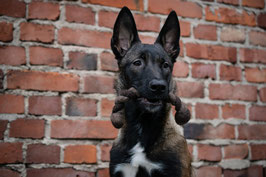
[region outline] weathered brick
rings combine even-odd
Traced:
[[[181,32],[181,36],[184,37],[189,37],[191,34],[191,23],[187,21],[179,20],[180,25],[180,29],[182,29]]]
[[[217,37],[216,26],[212,25],[199,24],[198,26],[194,27],[193,31],[194,33],[194,37],[198,39],[211,40],[217,40]]]
[[[45,2],[31,2],[29,5],[28,10],[29,10],[28,14],[28,18],[31,19],[42,19],[55,20],[59,18],[60,13],[59,8],[59,4],[55,3]]]
[[[249,152],[248,147],[248,145],[246,144],[232,144],[234,145],[229,145],[224,147],[224,158],[227,159],[246,159],[244,158],[248,157]]]
[[[261,83],[265,83],[266,81],[266,69],[252,68],[245,68],[245,76],[246,80],[250,82]]]
[[[252,144],[250,145],[251,151],[251,160],[265,160],[266,158],[266,144]]]
[[[198,159],[202,160],[211,161],[220,161],[222,157],[221,148],[217,146],[208,145],[202,144],[198,144]]]
[[[204,87],[203,83],[199,82],[179,82],[177,83],[178,93],[177,91],[178,95],[178,96],[182,97],[193,98],[193,97],[198,98],[203,98],[204,96]]]
[[[97,161],[96,152],[97,154],[96,146],[92,145],[70,145],[66,147],[64,151],[64,162],[67,163],[73,163],[77,164],[86,163],[96,163]]]
[[[244,48],[240,49],[239,53],[240,57],[240,61],[242,62],[249,63],[266,63],[266,50],[254,49],[253,49]]]
[[[0,95],[0,113],[24,113],[24,97],[20,95],[16,95],[6,94],[4,95]]]
[[[263,9],[265,5],[265,4],[264,0],[251,0],[253,1],[247,0],[243,0],[242,3],[243,7],[244,6],[250,7],[259,8]]]
[[[97,139],[112,139],[116,138],[118,132],[112,125],[110,121],[89,120],[53,120],[51,123],[51,137],[54,138],[63,138],[78,139],[82,138]]]
[[[220,39],[221,37],[221,41],[226,42],[231,42],[244,43],[246,38],[245,31],[243,29],[239,29],[230,27],[225,27],[221,30]]]
[[[61,97],[57,96],[33,96],[29,97],[29,112],[30,114],[41,115],[61,115],[62,110],[61,108],[62,104],[61,101]]]
[[[241,81],[242,79],[242,71],[240,67],[236,66],[227,65],[221,64],[220,67],[220,79],[223,80],[233,81],[233,80],[237,81]]]
[[[4,137],[4,133],[7,127],[8,121],[6,120],[0,120],[0,139],[1,141]]]
[[[135,14],[134,17],[134,18],[136,21],[137,29],[141,31],[150,31],[159,32],[160,28],[160,18],[153,16],[144,16],[139,14]]]
[[[250,106],[249,113],[249,120],[256,121],[266,121],[266,106],[261,106],[255,105],[251,107]]]
[[[266,139],[266,133],[265,128],[266,130],[266,125],[262,124],[258,124],[250,125],[243,124],[238,126],[238,130],[239,134],[238,139],[245,140],[262,140]]]
[[[174,77],[187,77],[189,73],[189,67],[187,63],[183,61],[178,61],[176,62],[175,63],[173,68],[173,72],[172,73]]]
[[[264,29],[266,29],[266,20],[265,22],[266,17],[266,13],[260,13],[257,18],[257,20],[258,26]]]
[[[196,169],[195,173],[197,177],[205,177],[210,176],[217,177],[221,177],[222,173],[222,169],[220,167],[208,166],[205,166],[201,167],[197,169]]]
[[[7,42],[12,41],[13,39],[13,25],[12,23],[4,22],[0,22],[0,41]]]
[[[20,40],[25,41],[31,41],[47,43],[52,43],[54,40],[54,36],[55,32],[54,30],[54,26],[50,25],[45,25],[33,23],[22,22],[20,25]]]
[[[101,150],[101,160],[107,162],[111,161],[110,160],[110,151],[112,147],[110,144],[104,144],[100,146]]]
[[[78,91],[79,87],[79,80],[78,76],[71,74],[63,74],[52,72],[27,71],[10,71],[9,73],[8,71],[7,82],[7,88],[12,89],[19,89],[38,90],[63,91]]]
[[[57,177],[95,177],[95,174],[92,172],[83,171],[72,169],[74,168],[44,168],[38,169],[32,168],[28,168],[27,171],[27,177],[37,177],[35,176],[42,177],[46,177],[50,176]]]
[[[1,177],[20,177],[20,174],[16,171],[15,171],[8,169],[1,168],[0,171]]]
[[[68,97],[66,101],[66,115],[71,116],[96,116],[97,114],[97,101],[93,99],[82,98],[74,97]]]
[[[261,88],[259,92],[260,99],[262,102],[266,102],[266,87],[262,88]]]
[[[105,117],[110,117],[111,113],[112,113],[112,109],[114,106],[114,100],[110,100],[106,98],[105,98],[103,99],[102,100],[101,104],[102,116]]]
[[[218,2],[228,4],[235,5],[239,5],[239,0],[218,0]]]
[[[196,118],[203,119],[214,119],[219,118],[219,113],[218,106],[216,105],[207,104],[203,103],[197,103],[195,107],[196,114]]]
[[[118,14],[117,12],[108,11],[104,10],[100,10],[98,15],[99,17],[99,26],[105,26],[103,27],[113,28],[114,26],[114,24]]]
[[[90,24],[95,24],[95,14],[92,10],[91,8],[87,8],[74,5],[66,5],[65,7],[66,11],[65,13],[66,17],[66,21],[71,22],[81,23]]]
[[[249,42],[254,45],[257,45],[264,46],[265,48],[266,44],[266,32],[252,31],[250,31],[249,34]]]
[[[11,137],[24,138],[35,138],[39,139],[44,137],[45,120],[31,119],[16,119],[10,123],[10,132],[9,136]]]
[[[222,106],[222,117],[225,119],[231,118],[244,119],[246,118],[245,109],[245,105],[235,104],[224,104],[226,105]]]
[[[0,46],[0,64],[11,65],[21,65],[26,63],[26,57],[25,48],[21,47],[13,46]]]
[[[101,70],[108,71],[116,71],[114,72],[118,71],[118,66],[117,61],[114,56],[114,55],[108,52],[102,52],[100,56],[101,64]]]
[[[84,78],[84,92],[89,93],[101,93],[103,94],[114,93],[114,78],[110,76],[97,76],[93,75],[95,76],[88,76]]]
[[[34,144],[30,144],[29,146],[28,144],[27,151],[26,162],[29,163],[40,163],[55,164],[59,164],[60,162],[60,147],[56,145],[35,144]]]
[[[21,163],[23,159],[22,158],[22,143],[16,142],[12,143],[4,142],[0,142],[0,164],[15,163]]]
[[[67,63],[67,67],[70,69],[87,70],[97,70],[97,54],[91,53],[92,54],[88,54],[84,52],[70,52],[69,55],[69,61]]]
[[[216,77],[216,66],[213,64],[209,64],[197,63],[193,63],[192,66],[192,77],[197,78],[210,78],[215,79]]]
[[[155,37],[143,35],[139,35],[139,37],[143,44],[154,44],[154,43],[156,39]]]
[[[17,0],[1,0],[0,13],[0,15],[4,15],[14,17],[25,17],[26,11],[26,6],[25,2]]]
[[[99,169],[97,175],[98,173],[98,177],[110,177],[109,169],[107,168],[103,169]]]
[[[262,166],[250,166],[249,168],[240,170],[224,170],[224,177],[238,177],[243,176],[252,177],[254,176],[259,177],[263,177],[263,170]]]

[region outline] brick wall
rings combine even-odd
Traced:
[[[195,172],[199,177],[213,176],[218,177],[234,177],[242,175],[261,177],[266,175],[266,30],[266,9],[264,0],[192,0],[186,1],[168,0],[91,0],[63,1],[1,0],[0,5],[0,141],[0,177],[42,177],[53,176],[108,177],[109,151],[113,140],[117,135],[117,130],[112,127],[109,118],[114,99],[113,82],[118,69],[110,48],[110,41],[114,21],[121,7],[126,5],[133,11],[142,41],[150,44],[154,41],[170,10],[174,9],[178,14],[181,25],[181,55],[175,65],[173,73],[179,89],[178,95],[188,104],[192,114],[192,119],[183,129],[193,156]]]

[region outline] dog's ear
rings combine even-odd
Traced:
[[[137,31],[136,25],[132,14],[128,8],[127,7],[123,7],[118,16],[115,23],[113,31],[113,35],[111,41],[111,47],[116,57],[116,59],[120,60],[126,53],[131,46],[136,43],[141,41],[140,40]]]
[[[176,15],[175,11],[172,11],[167,18],[164,25],[159,34],[158,38],[157,38],[155,43],[157,43],[161,45],[172,59],[173,62],[175,62],[180,50],[179,44],[180,34],[180,27],[177,15]]]

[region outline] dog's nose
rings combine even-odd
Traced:
[[[161,80],[157,80],[155,79],[151,81],[150,80],[149,87],[152,92],[161,93],[165,92],[166,88],[167,85],[165,81]]]

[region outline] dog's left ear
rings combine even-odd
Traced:
[[[178,18],[175,11],[172,11],[167,18],[163,27],[160,32],[158,37],[155,43],[160,44],[165,50],[171,58],[173,62],[173,64],[176,60],[176,58],[179,54],[180,49],[179,45],[180,33],[180,27],[179,23]]]

